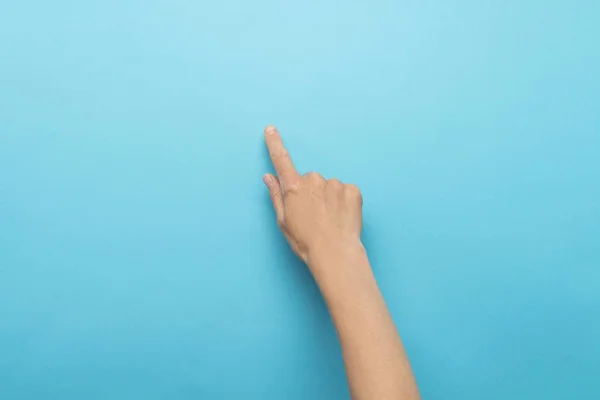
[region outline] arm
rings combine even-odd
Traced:
[[[274,127],[267,127],[264,132],[267,145],[277,176],[267,174],[264,178],[272,199],[280,228],[294,251],[308,266],[323,295],[336,328],[341,345],[351,395],[354,400],[387,399],[415,400],[420,398],[412,372],[400,338],[372,273],[368,258],[360,239],[362,227],[362,198],[357,186],[343,184],[336,179],[326,180],[318,174],[312,173],[302,176],[296,171],[278,132]]]

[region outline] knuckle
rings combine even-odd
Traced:
[[[329,184],[335,187],[340,187],[340,189],[343,185],[341,181],[335,178],[333,178],[329,180],[328,183]]]
[[[360,193],[360,190],[357,185],[353,184],[347,184],[346,187],[350,192]]]
[[[324,182],[324,179],[319,173],[315,172],[310,172],[306,174],[305,173],[305,177],[309,182],[314,183],[320,183]]]
[[[279,160],[287,158],[289,156],[289,152],[284,148],[280,150],[273,153],[272,154],[271,156],[273,160]]]
[[[290,180],[285,183],[285,187],[284,189],[286,193],[291,193],[295,192],[299,189],[300,183],[298,180],[294,179],[292,180]]]
[[[362,194],[360,190],[357,185],[352,184],[348,184],[347,186],[346,184],[346,190],[349,196],[353,198],[360,199],[362,199]]]
[[[279,190],[272,190],[270,194],[272,199],[275,200],[279,200],[277,199],[281,198],[281,191]]]

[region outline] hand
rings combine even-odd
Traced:
[[[354,185],[344,184],[336,179],[327,180],[317,173],[313,172],[302,176],[297,172],[276,128],[269,125],[265,130],[265,139],[270,156],[277,175],[267,174],[262,178],[269,190],[279,226],[293,250],[312,269],[311,260],[318,252],[342,250],[347,247],[362,247],[360,240],[362,225],[362,198],[360,190]]]
[[[317,173],[311,173],[301,176],[296,170],[277,130],[269,125],[265,130],[265,139],[277,176],[266,174],[263,179],[269,190],[280,227],[295,253],[308,265],[325,300],[340,339],[352,399],[420,399],[415,380],[400,338],[373,275],[368,258],[360,240],[362,225],[362,196],[355,185],[346,185],[335,179],[327,180]]]

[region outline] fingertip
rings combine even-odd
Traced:
[[[277,132],[277,128],[276,127],[272,125],[267,125],[269,126],[265,127],[264,132],[265,136],[269,136]]]
[[[274,179],[273,175],[269,174],[265,174],[263,177],[263,181],[267,187],[268,187],[273,184],[274,180]]]

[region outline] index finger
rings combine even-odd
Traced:
[[[276,172],[279,177],[282,184],[288,183],[299,176],[298,172],[295,168],[287,150],[284,145],[280,135],[276,128],[273,126],[267,126],[264,131],[266,144],[270,155],[271,160]]]

